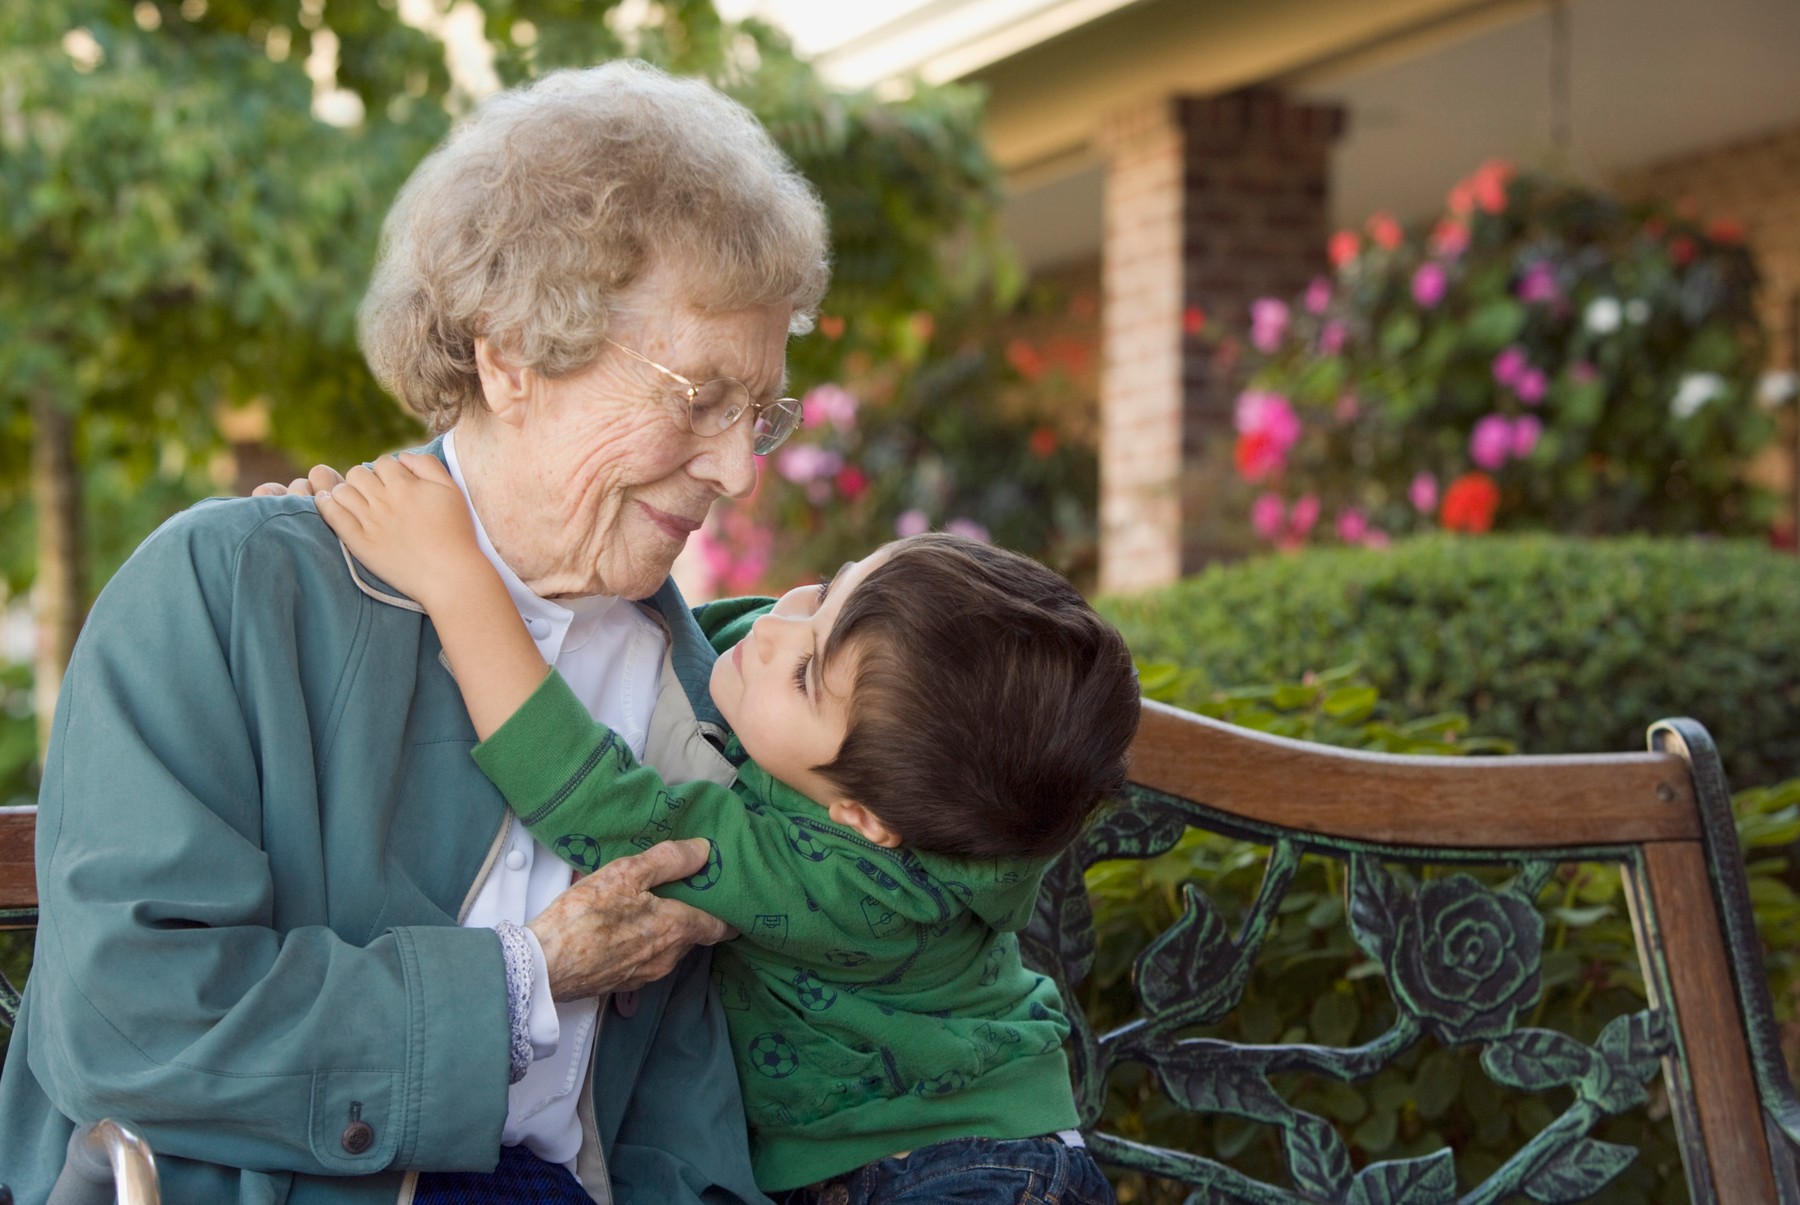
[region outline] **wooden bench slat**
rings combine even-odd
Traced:
[[[0,909],[38,907],[34,868],[34,846],[35,808],[0,808]]]
[[[1522,850],[1698,840],[1700,833],[1689,770],[1678,756],[1662,753],[1484,758],[1385,755],[1338,749],[1261,734],[1154,702],[1146,702],[1129,774],[1131,781],[1255,822],[1338,839],[1431,848]]]

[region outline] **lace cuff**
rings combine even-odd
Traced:
[[[510,1060],[509,1083],[517,1083],[524,1078],[533,1060],[534,1054],[529,1028],[534,970],[531,944],[523,927],[510,921],[500,921],[495,926],[505,958],[510,1036]]]

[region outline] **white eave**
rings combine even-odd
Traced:
[[[931,0],[816,56],[815,65],[828,80],[842,87],[864,88],[897,78],[918,77],[935,84],[957,79],[1127,7],[1139,0]]]

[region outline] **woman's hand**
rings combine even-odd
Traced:
[[[310,497],[333,490],[344,481],[343,475],[330,466],[321,464],[313,466],[306,477],[296,478],[286,485],[273,482],[262,483],[253,489],[251,496],[291,496]]]
[[[706,866],[710,843],[703,838],[663,842],[640,854],[614,860],[576,882],[528,924],[544,950],[552,997],[557,1000],[588,998],[606,992],[635,990],[670,973],[694,945],[711,945],[737,935],[721,920],[689,905],[650,894],[650,888],[695,874]]]
[[[354,466],[339,484],[315,494],[319,514],[358,560],[389,584],[432,609],[436,601],[456,598],[471,579],[493,575],[493,569],[478,547],[467,501],[442,462],[432,455],[405,453],[376,460],[372,467]]]

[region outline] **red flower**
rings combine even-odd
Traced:
[[[1005,354],[1008,362],[1026,381],[1037,381],[1047,369],[1042,356],[1028,340],[1022,337],[1016,337],[1008,342]]]
[[[1744,237],[1744,229],[1741,223],[1733,219],[1725,218],[1713,221],[1707,228],[1707,235],[1716,242],[1734,245],[1741,243]]]
[[[1047,426],[1039,426],[1032,431],[1028,439],[1028,447],[1032,454],[1039,458],[1047,458],[1055,452],[1060,444],[1056,431]]]
[[[1205,324],[1205,314],[1198,305],[1188,305],[1183,312],[1183,330],[1189,336],[1196,336],[1203,331]]]
[[[1439,517],[1444,528],[1448,530],[1481,533],[1491,529],[1500,498],[1500,492],[1493,479],[1484,473],[1471,472],[1456,479],[1444,492]]]
[[[836,474],[834,481],[839,493],[849,500],[854,501],[859,498],[867,491],[869,483],[866,475],[856,467],[847,465]]]
[[[1328,258],[1334,268],[1341,268],[1356,259],[1360,252],[1360,238],[1354,231],[1340,230],[1331,237],[1328,246]]]
[[[1682,234],[1670,240],[1669,247],[1671,258],[1676,265],[1686,265],[1694,259],[1697,249],[1694,240]]]
[[[842,317],[830,315],[820,315],[818,321],[818,328],[821,334],[828,339],[835,340],[841,336],[844,330],[845,323]]]
[[[1235,446],[1235,463],[1240,476],[1249,481],[1258,481],[1282,467],[1285,462],[1285,451],[1272,436],[1260,430],[1240,434]]]
[[[1367,228],[1371,238],[1378,246],[1385,250],[1393,250],[1399,246],[1403,238],[1403,231],[1398,221],[1391,215],[1385,212],[1378,212],[1367,221]]]

